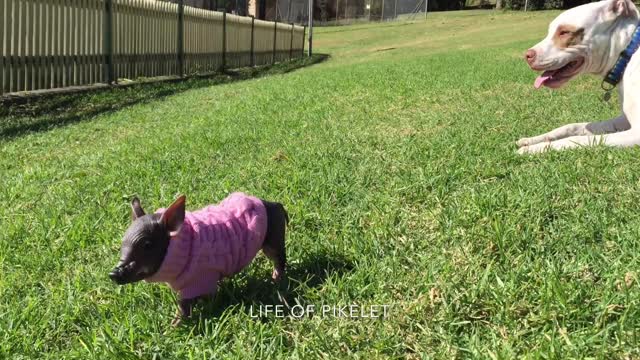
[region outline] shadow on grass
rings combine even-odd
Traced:
[[[263,278],[248,277],[246,284],[239,286],[227,280],[222,283],[215,300],[208,299],[201,301],[196,312],[195,322],[200,318],[204,319],[220,317],[227,307],[243,303],[248,310],[252,306],[256,315],[260,306],[269,305],[284,305],[284,308],[291,307],[297,304],[306,305],[308,301],[303,294],[310,289],[316,289],[322,286],[326,279],[331,276],[345,274],[353,270],[353,264],[341,255],[331,254],[311,254],[300,263],[292,264],[287,270],[287,276],[279,284],[274,284],[268,274]],[[274,320],[273,317],[264,317],[260,319],[264,321]],[[285,316],[289,313],[286,309]]]
[[[103,113],[113,112],[140,103],[155,101],[188,90],[212,86],[290,72],[325,61],[330,56],[323,54],[315,54],[310,58],[306,57],[288,62],[265,66],[225,71],[227,72],[204,77],[196,77],[185,80],[176,80],[163,82],[141,83],[125,87],[102,88],[82,93],[47,95],[39,97],[13,98],[0,101],[0,140],[16,137],[27,133],[44,131],[89,119]]]

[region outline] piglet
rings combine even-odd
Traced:
[[[240,193],[233,193],[217,205],[211,205],[194,212],[185,211],[185,196],[181,196],[166,209],[159,209],[155,214],[145,214],[138,199],[132,199],[132,223],[125,233],[122,241],[120,261],[108,276],[116,283],[122,285],[140,281],[168,283],[171,288],[178,293],[180,307],[171,325],[179,325],[182,319],[190,317],[194,303],[198,298],[208,295],[215,296],[219,280],[237,274],[250,263],[260,250],[274,263],[273,280],[278,281],[284,273],[286,264],[285,237],[288,215],[282,204],[267,201]]]

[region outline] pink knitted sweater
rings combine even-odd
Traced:
[[[181,299],[189,299],[208,294],[215,294],[219,280],[239,272],[251,262],[261,248],[266,235],[267,225],[267,212],[261,200],[241,193],[233,193],[219,204],[210,206],[194,212],[186,212],[184,222],[178,235],[171,239],[165,258],[158,271],[145,281],[152,282],[167,282],[173,290],[179,292]],[[156,213],[163,213],[166,209],[159,209]]]

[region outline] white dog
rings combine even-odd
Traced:
[[[535,87],[559,88],[578,74],[587,73],[594,74],[603,78],[603,88],[610,91],[619,83],[618,89],[621,101],[622,115],[609,121],[570,124],[536,137],[520,139],[517,143],[520,153],[536,153],[549,149],[564,149],[597,144],[604,144],[612,146],[627,146],[640,145],[640,51],[636,52],[640,42],[640,13],[631,0],[605,0],[576,7],[561,14],[550,24],[548,36],[542,41],[526,52],[526,59],[532,70],[544,72],[536,79]]]

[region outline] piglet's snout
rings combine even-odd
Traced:
[[[123,261],[120,261],[116,267],[109,273],[109,277],[115,282],[119,284],[123,282],[125,280],[128,273],[135,265],[135,261],[127,264]]]
[[[122,268],[116,267],[109,273],[109,278],[110,276],[111,280],[117,283],[118,283],[121,281],[122,277]]]

